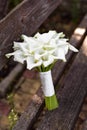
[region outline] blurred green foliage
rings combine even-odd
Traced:
[[[18,119],[17,113],[16,113],[14,109],[13,108],[10,112],[8,117],[10,125],[9,128],[9,130],[12,130]]]
[[[15,111],[13,98],[14,96],[14,94],[9,94],[7,97],[8,102],[11,108],[11,110],[8,116],[9,123],[10,127],[9,125],[9,130],[13,130],[12,129],[16,123],[18,119],[18,113]]]
[[[21,2],[24,0],[8,0],[10,1],[9,4],[9,8],[12,9],[13,8]]]
[[[78,0],[72,0],[72,2],[71,13],[73,22],[77,23],[80,17],[80,1]]]

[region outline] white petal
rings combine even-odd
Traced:
[[[37,33],[34,37],[38,39],[38,40],[44,42],[42,43],[46,43],[50,41],[52,37],[56,34],[56,31],[50,31],[47,33],[42,33],[44,34]]]
[[[35,60],[39,60],[40,59],[42,55],[41,55],[37,53],[36,52],[34,56]]]
[[[59,44],[57,46],[57,51],[60,47],[61,48],[66,56],[67,52],[68,54],[69,44],[64,42],[64,43],[59,42]]]
[[[55,36],[55,40],[57,40],[66,36],[65,35],[63,32],[59,32],[61,33],[57,33]]]
[[[27,69],[31,70],[31,69],[39,66],[43,63],[42,62],[41,60],[35,63],[34,58],[33,57],[29,57],[26,59],[27,65]]]
[[[24,43],[25,41],[27,45],[27,49],[28,49],[30,53],[37,51],[36,50],[41,48],[42,46],[38,40],[33,37],[28,37],[24,35],[22,35],[22,36],[24,40]]]
[[[39,43],[39,41],[36,41],[38,40],[34,38],[36,37],[29,37],[25,35],[22,35],[23,38],[26,43],[33,44],[35,45]]]
[[[43,64],[45,68],[46,67],[53,63],[54,62],[54,58],[52,56],[48,56],[47,59],[48,60],[43,60]]]
[[[19,50],[18,50],[14,52],[14,61],[15,61],[19,62],[23,64],[25,59],[25,57],[24,57],[22,52]]]
[[[13,45],[14,50],[16,50],[20,48],[19,45],[21,43],[17,42],[14,42],[14,47]]]
[[[51,39],[50,41],[50,45],[54,47],[56,47],[57,43],[56,45],[56,40],[55,39]]]
[[[28,42],[27,43],[29,42],[29,38],[31,38],[23,34],[21,37],[23,38],[24,42]]]
[[[77,49],[73,46],[69,44],[69,49],[75,52],[78,52],[78,49]]]
[[[58,59],[63,60],[65,62],[66,62],[65,53],[63,48],[58,48],[60,49],[56,50],[55,55],[56,57],[57,55]]]
[[[23,64],[25,59],[25,57],[24,57],[22,52],[19,50],[16,51],[12,53],[6,54],[6,58],[7,56],[8,58],[12,56],[14,56],[14,61],[15,61],[19,62]]]
[[[5,55],[8,59],[9,58],[14,55],[14,51],[13,53],[9,53]]]

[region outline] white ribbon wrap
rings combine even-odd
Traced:
[[[45,96],[49,97],[54,95],[55,93],[54,87],[52,79],[51,71],[46,71],[48,72],[40,72],[40,76],[42,85],[42,90]]]

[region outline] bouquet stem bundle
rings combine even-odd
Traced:
[[[52,110],[58,107],[58,102],[56,97],[53,83],[52,79],[51,70],[50,70],[46,72],[40,72],[40,76],[42,85],[42,89],[45,96],[45,101],[46,107],[48,110]]]
[[[45,97],[45,103],[46,107],[48,110],[52,110],[58,108],[58,103],[55,93],[53,96],[49,97]]]

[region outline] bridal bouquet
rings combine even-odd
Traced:
[[[45,103],[48,110],[52,110],[58,107],[58,102],[56,97],[54,88],[51,74],[51,70],[57,60],[63,60],[65,63],[66,59],[65,56],[68,52],[69,49],[75,52],[78,52],[78,50],[74,47],[68,43],[68,39],[64,38],[66,36],[61,32],[62,33],[58,33],[55,31],[50,31],[47,33],[42,33],[44,34],[36,33],[33,37],[29,37],[25,35],[22,35],[23,42],[14,42],[14,47],[13,45],[14,52],[5,55],[9,58],[10,56],[14,56],[14,61],[17,61],[23,64],[25,61],[27,65],[27,69],[32,70],[30,69],[35,68],[39,71],[42,85],[42,89],[45,97]]]

